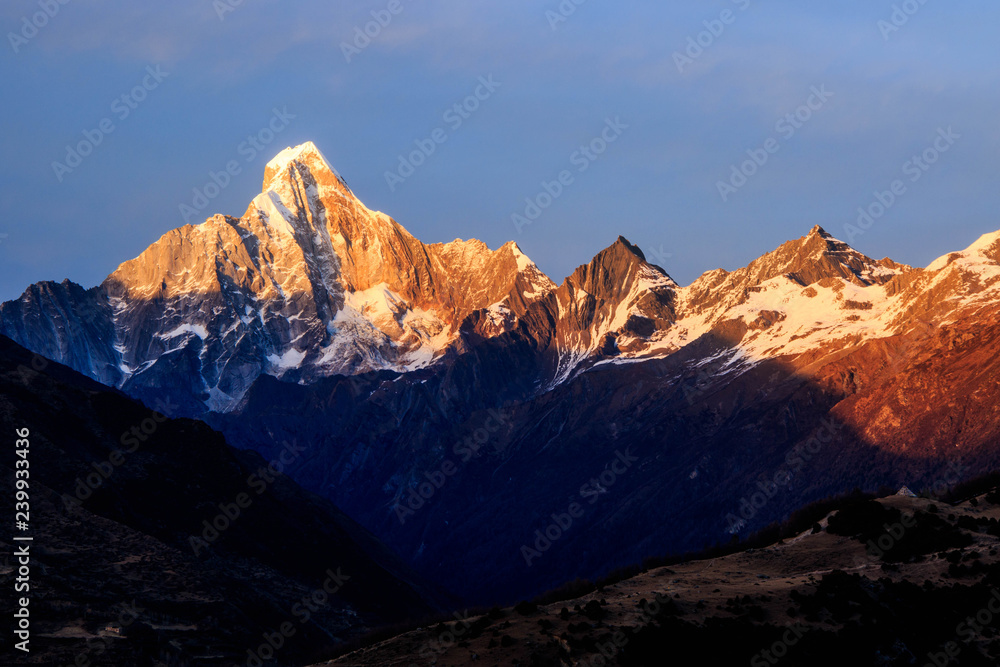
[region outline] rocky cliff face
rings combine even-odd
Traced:
[[[669,329],[676,319],[675,306],[677,284],[660,268],[646,262],[642,251],[620,236],[615,243],[601,252],[588,264],[580,267],[558,288],[534,305],[530,317],[536,324],[532,330],[550,361],[549,386],[557,385],[581,370],[600,362],[624,356],[637,357],[649,352],[653,340]]]
[[[100,381],[150,400],[164,387],[183,385],[182,414],[232,411],[258,376],[269,375],[291,382],[311,383],[321,378],[383,370],[408,372],[440,363],[482,342],[521,329],[538,356],[537,386],[549,389],[594,365],[668,356],[706,335],[728,342],[733,360],[743,364],[897,333],[932,292],[955,288],[930,283],[923,273],[887,260],[873,261],[818,228],[735,272],[710,271],[686,288],[678,286],[661,268],[646,262],[642,252],[622,237],[557,287],[511,242],[494,252],[477,240],[425,245],[385,214],[369,210],[355,196],[311,142],[279,153],[266,167],[263,188],[240,219],[218,215],[199,225],[174,229],[90,291],[69,283],[33,285],[19,300],[0,306],[0,332]],[[961,285],[972,284],[969,260],[945,260],[927,272],[947,271]]]
[[[403,371],[426,367],[460,345],[459,328],[472,313],[485,311],[480,331],[489,336],[505,330],[514,316],[551,289],[551,282],[512,242],[493,252],[478,240],[424,245],[389,217],[364,207],[311,143],[282,152],[266,166],[264,189],[240,219],[218,215],[197,226],[186,226],[167,233],[140,256],[121,265],[99,288],[86,292],[73,285],[38,285],[0,311],[3,333],[90,376],[144,398],[184,377],[184,413],[231,409],[261,373],[303,383],[331,375],[386,369]]]
[[[867,257],[817,227],[736,271],[713,270],[682,287],[622,237],[557,286],[511,243],[493,252],[476,240],[424,245],[389,217],[364,208],[311,143],[283,152],[268,165],[263,190],[240,219],[219,216],[169,233],[91,291],[68,283],[34,285],[17,301],[0,305],[0,333],[151,404],[169,388],[179,414],[203,417],[235,443],[273,456],[276,442],[294,437],[309,444],[309,455],[291,467],[297,482],[332,500],[431,577],[482,603],[529,595],[577,576],[588,578],[661,552],[698,548],[752,531],[808,502],[851,489],[891,484],[932,485],[942,467],[955,462],[969,476],[1000,464],[995,444],[1000,432],[997,326],[1000,320],[1000,231],[921,269]],[[519,550],[568,507],[569,499],[582,500],[589,511],[551,549],[563,554],[525,562]],[[789,471],[789,456],[795,472],[761,509],[745,503],[778,473]],[[614,485],[599,481],[620,454],[640,457]],[[802,461],[801,448],[836,423],[836,439]]]

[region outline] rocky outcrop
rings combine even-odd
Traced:
[[[652,342],[669,330],[676,318],[675,307],[677,284],[660,268],[647,262],[641,250],[622,236],[615,243],[598,254],[589,264],[581,266],[556,289],[535,304],[526,316],[534,322],[533,333],[544,352],[550,368],[547,379],[553,387],[596,363],[625,356],[638,357],[649,350]]]

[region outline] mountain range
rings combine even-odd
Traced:
[[[222,432],[229,443],[273,459],[291,439],[306,447],[287,472],[299,485],[329,501],[376,536],[424,577],[477,604],[513,602],[577,578],[594,578],[654,555],[678,553],[739,539],[813,501],[858,488],[869,492],[886,485],[931,489],[998,468],[1000,232],[985,235],[963,251],[947,253],[924,269],[868,257],[817,227],[736,271],[712,270],[683,287],[622,236],[557,285],[511,242],[494,251],[476,240],[424,245],[389,216],[365,208],[313,144],[280,152],[266,167],[262,191],[240,218],[219,216],[169,232],[93,289],[67,282],[34,284],[17,300],[0,305],[0,335],[151,406],[169,392],[172,416],[200,419]]]

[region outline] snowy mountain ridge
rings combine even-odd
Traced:
[[[71,284],[38,283],[19,299],[0,306],[0,333],[101,381],[137,395],[179,381],[191,397],[187,411],[229,411],[261,374],[306,385],[325,377],[385,370],[407,374],[464,353],[481,342],[510,334],[528,336],[545,370],[540,386],[549,389],[595,366],[667,357],[708,336],[714,342],[709,357],[724,356],[741,369],[768,359],[824,356],[871,339],[899,334],[914,322],[943,322],[996,298],[1000,285],[1000,232],[985,236],[964,252],[946,255],[923,270],[867,257],[817,227],[736,271],[712,270],[683,288],[622,237],[557,287],[512,241],[494,251],[478,240],[423,244],[385,213],[370,210],[358,199],[313,143],[284,149],[266,165],[262,190],[240,218],[220,215],[167,232],[138,257],[125,262],[98,287],[87,290]]]

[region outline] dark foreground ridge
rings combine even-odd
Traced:
[[[857,498],[790,539],[724,556],[659,567],[563,601],[540,600],[419,629],[354,652],[325,665],[360,667],[419,664],[443,667],[466,665],[613,665],[634,667],[670,664],[828,666],[989,666],[999,664],[1000,642],[995,626],[1000,617],[1000,491],[996,490],[955,503],[898,495],[877,500]]]
[[[300,664],[332,654],[338,646],[377,627],[424,617],[452,603],[426,584],[375,539],[328,502],[303,490],[255,453],[232,450],[220,435],[196,420],[168,420],[148,408],[69,369],[38,357],[0,336],[0,421],[6,434],[27,426],[30,430],[32,561],[30,665],[213,665],[254,664],[254,656],[273,652],[283,664]],[[16,571],[9,556],[15,549],[7,534],[2,537],[5,556],[0,578],[4,590],[12,590]],[[2,473],[3,498],[14,498],[13,461],[6,457]],[[295,443],[289,443],[286,458],[295,454]]]

